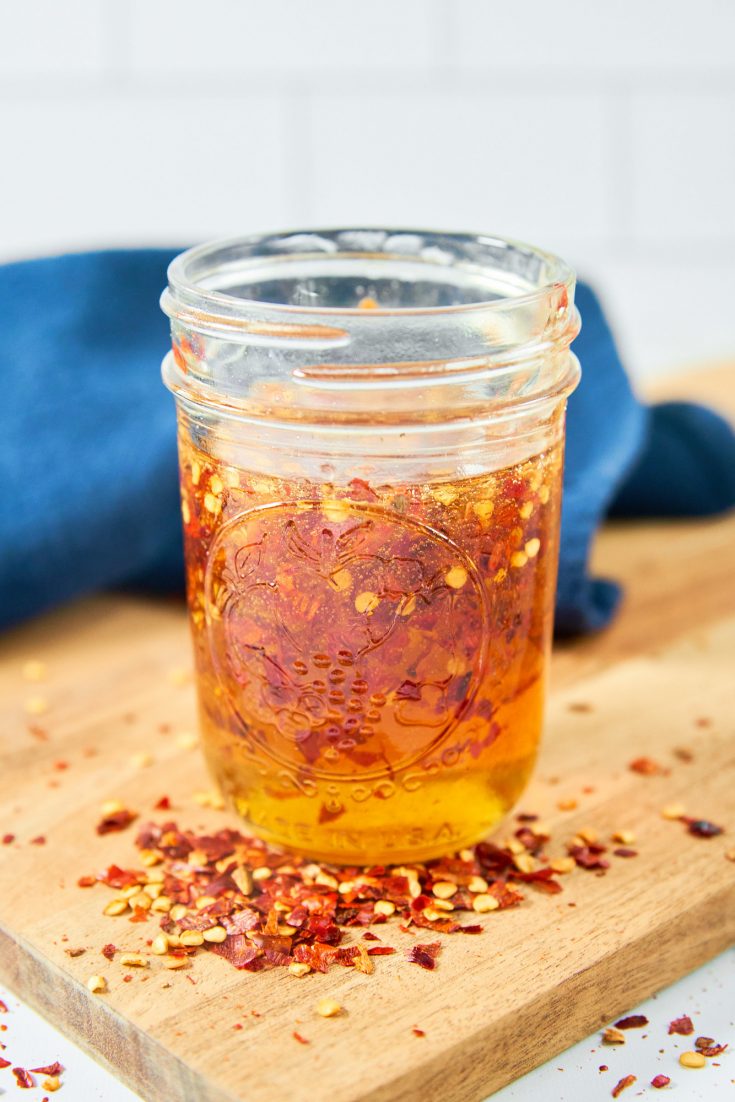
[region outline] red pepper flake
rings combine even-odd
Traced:
[[[3,1069],[10,1066],[12,1062],[1,1057],[0,1058],[0,1069]]]
[[[171,810],[171,802],[169,796],[162,796],[154,805],[154,810]]]
[[[630,858],[638,856],[638,851],[628,847],[619,847],[613,850],[613,855],[623,858]]]
[[[645,1015],[630,1015],[615,1022],[616,1027],[624,1030],[636,1028],[641,1028],[649,1024],[649,1021]]]
[[[97,882],[97,877],[88,875],[79,878],[77,882],[78,887],[83,888],[87,888],[95,886]]]
[[[41,726],[36,724],[29,724],[27,729],[29,733],[40,741],[48,741],[49,737],[47,730]]]
[[[706,1057],[714,1057],[720,1055],[727,1049],[728,1045],[715,1043],[712,1038],[698,1038],[695,1044],[696,1049]],[[706,1044],[702,1042],[708,1042]]]
[[[696,819],[685,817],[681,818],[687,825],[689,833],[699,837],[705,838],[714,837],[724,833],[724,828],[710,821],[703,819]]]
[[[664,767],[649,757],[642,756],[635,759],[629,763],[629,769],[637,774],[647,776],[668,774],[669,770]]]
[[[633,1085],[636,1081],[636,1075],[629,1074],[620,1079],[611,1092],[613,1098],[617,1098],[624,1090]]]
[[[233,1029],[237,1031],[241,1031],[244,1028],[242,1024],[238,1022],[233,1025]]]
[[[7,833],[2,836],[2,844],[7,845],[12,844],[15,840],[15,835],[11,833]]]
[[[605,870],[609,868],[609,862],[600,855],[606,852],[606,847],[596,844],[590,845],[571,845],[567,847],[569,855],[573,857],[577,865],[588,870]]]
[[[35,1081],[28,1071],[21,1067],[14,1067],[12,1070],[17,1082],[18,1087],[24,1089],[35,1088]]]
[[[405,954],[406,958],[409,962],[418,964],[423,968],[429,970],[434,970],[436,958],[441,950],[441,942],[427,943],[429,944],[416,943],[407,950]]]
[[[0,1000],[0,1013],[8,1013],[8,1008],[4,1001]]]
[[[712,726],[712,719],[708,717],[700,717],[694,720],[696,726],[700,728],[707,728]]]
[[[69,763],[64,760],[58,760],[53,763],[53,768],[58,771],[66,771],[69,767]]]
[[[303,1045],[307,1045],[311,1042],[296,1031],[293,1031],[292,1035],[294,1039],[298,1042]]]
[[[417,1027],[412,1027],[412,1032],[415,1036],[420,1037],[425,1037],[426,1035],[425,1031]]]
[[[127,809],[123,809],[106,816],[97,824],[96,831],[98,835],[104,835],[108,833],[121,831],[125,829],[138,817],[136,813]]]
[[[497,901],[498,909],[512,908],[524,901],[523,882],[541,891],[560,892],[563,886],[555,879],[544,851],[548,833],[532,828],[537,816],[525,811],[518,815],[517,839],[537,862],[534,872],[518,869],[516,847],[488,842],[411,868],[382,866],[340,868],[269,848],[263,840],[226,828],[202,835],[179,827],[175,822],[147,823],[140,828],[135,842],[139,850],[156,852],[165,895],[186,909],[174,921],[167,912],[158,918],[165,933],[174,935],[221,925],[224,939],[189,948],[171,948],[170,956],[186,958],[207,951],[225,958],[233,967],[253,972],[301,963],[323,974],[333,967],[347,967],[369,975],[377,969],[374,957],[393,955],[399,951],[388,945],[369,945],[381,939],[367,927],[389,923],[412,937],[422,928],[435,933],[483,934],[485,927],[476,917],[474,905],[478,897],[467,885],[480,878],[487,887],[482,893]],[[115,891],[144,888],[150,876],[147,861],[145,869],[125,869],[114,863],[94,877],[81,877],[81,887],[100,881]],[[608,868],[607,847],[581,836],[568,847],[577,864],[601,874]],[[434,971],[440,943],[415,943],[405,956],[409,962]],[[446,880],[455,885],[451,913],[441,916],[433,886]],[[135,905],[123,915],[131,922],[143,922],[160,916]],[[361,940],[344,946],[343,940],[350,927],[363,927]],[[290,934],[279,933],[279,924],[293,928]],[[468,913],[468,925],[461,922],[463,911]],[[205,906],[196,906],[206,896]]]
[[[600,1073],[606,1072],[609,1070],[608,1065],[599,1065],[599,1069],[598,1069]]]
[[[668,1023],[668,1035],[676,1034],[684,1036],[691,1035],[694,1031],[694,1026],[691,1019],[688,1015],[684,1015]]]
[[[651,1086],[657,1089],[661,1089],[669,1085],[671,1081],[669,1077],[663,1074],[657,1074],[651,1081]]]
[[[46,839],[44,835],[40,835],[30,840],[31,844],[38,845],[46,845]]]
[[[55,1077],[62,1075],[65,1069],[58,1061],[50,1065],[32,1068],[31,1072]]]
[[[109,943],[104,945],[101,951],[102,955],[108,960],[112,961],[117,951],[117,947],[113,943]]]

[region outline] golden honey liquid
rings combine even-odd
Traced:
[[[508,811],[526,785],[539,743],[555,590],[563,445],[500,471],[461,480],[423,485],[373,485],[357,479],[343,486],[271,477],[226,466],[195,446],[183,428],[180,444],[188,594],[196,658],[202,730],[207,763],[225,794],[258,835],[315,857],[344,864],[422,860],[479,840]]]

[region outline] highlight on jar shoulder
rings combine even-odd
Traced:
[[[564,262],[535,248],[495,237],[415,231],[345,229],[250,237],[196,247],[174,260],[161,304],[171,320],[173,351],[164,359],[163,378],[176,397],[188,600],[196,664],[201,729],[208,766],[227,799],[257,835],[312,857],[347,864],[424,860],[480,840],[516,803],[532,772],[541,734],[556,585],[566,400],[580,374],[569,345],[579,330],[572,271]]]

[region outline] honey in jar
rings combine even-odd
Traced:
[[[256,834],[319,859],[356,864],[420,860],[478,841],[512,808],[528,781],[540,739],[553,615],[561,495],[565,400],[579,373],[568,346],[578,328],[571,271],[561,262],[536,250],[487,237],[348,230],[242,240],[193,250],[174,261],[163,305],[172,318],[173,348],[163,372],[177,399],[187,586],[205,757],[223,793]]]

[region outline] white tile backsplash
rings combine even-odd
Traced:
[[[368,7],[337,0],[106,0],[0,0],[0,259],[109,244],[184,243],[217,235],[314,224],[385,223],[486,230],[524,238],[561,252],[602,290],[631,369],[639,376],[714,357],[735,357],[734,275],[735,213],[735,0],[620,0],[614,5],[581,0],[374,0]]]
[[[409,69],[430,64],[438,58],[434,30],[435,0],[374,0],[363,6],[344,0],[318,0],[313,4],[300,0],[207,0],[206,5],[199,0],[116,0],[128,4],[132,30],[132,64],[136,70],[155,73],[214,74],[268,75],[281,77],[293,72],[307,74],[348,74],[353,67],[378,70],[386,66]]]
[[[184,111],[177,98],[148,99],[103,95],[95,99],[25,101],[0,104],[0,131],[13,171],[0,174],[0,240],[5,255],[18,255],[100,245],[145,243],[184,244],[239,229],[265,229],[281,223],[284,213],[285,170],[280,103],[273,97],[236,97],[188,102]]]
[[[26,79],[46,75],[59,75],[101,72],[105,64],[104,11],[98,0],[0,0],[0,81],[16,78]]]
[[[732,74],[735,30],[732,0],[697,0],[696,4],[679,0],[617,0],[606,3],[601,0],[522,0],[454,0],[459,28],[456,38],[458,63],[490,71],[514,69],[533,78],[534,68],[562,75],[574,72],[592,74],[602,70],[611,75],[657,72],[663,69],[690,70],[700,67]]]
[[[633,234],[642,241],[711,245],[735,241],[735,93],[639,93],[633,101],[632,127]]]
[[[605,106],[599,94],[590,95],[581,102],[569,94],[424,93],[407,86],[403,94],[318,96],[313,100],[311,130],[314,159],[313,218],[320,223],[363,222],[497,232],[563,251],[584,246],[585,241],[607,239],[614,232],[607,199],[607,161],[604,131]],[[584,158],[575,158],[560,134],[575,126],[586,134]]]

